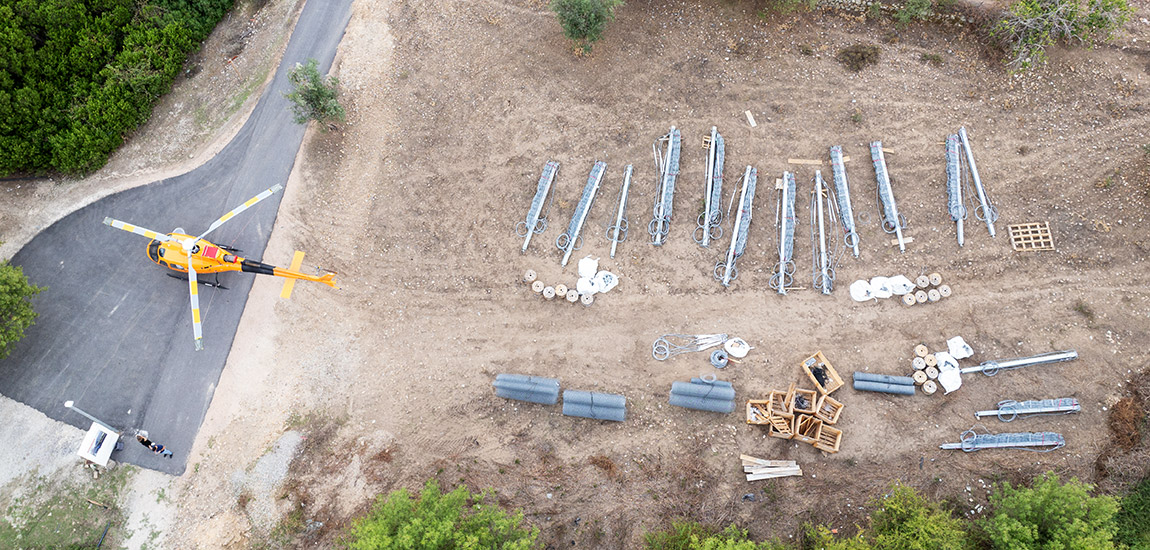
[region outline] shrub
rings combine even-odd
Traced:
[[[966,547],[967,535],[962,521],[953,517],[936,503],[921,496],[910,487],[896,483],[888,494],[871,502],[870,527],[852,538],[837,539],[824,527],[808,527],[806,533],[807,547],[829,550],[902,550],[906,549],[927,550],[960,550]]]
[[[749,539],[747,531],[739,528],[733,524],[721,531],[707,527],[696,522],[682,522],[673,524],[670,530],[645,534],[646,550],[786,550],[786,546],[776,541],[757,543]]]
[[[590,52],[592,43],[599,40],[608,22],[613,21],[616,8],[623,5],[623,0],[553,0],[551,6],[557,17],[566,37],[576,43],[576,47],[584,52]]]
[[[901,24],[905,25],[913,20],[924,20],[932,14],[932,0],[907,0],[902,7],[894,14],[894,18]]]
[[[33,324],[37,315],[32,306],[31,299],[44,289],[31,284],[24,275],[22,269],[17,266],[11,266],[6,260],[0,263],[0,359],[6,358],[14,344],[23,338],[25,330]]]
[[[1008,482],[996,489],[990,500],[994,510],[993,515],[984,522],[983,527],[996,549],[1006,550],[1040,548],[1044,550],[1098,550],[1115,548],[1112,540],[1117,530],[1114,518],[1119,508],[1115,498],[1107,496],[1090,497],[1092,487],[1073,479],[1063,485],[1055,474],[1047,474],[1036,479],[1031,488],[1014,488]]]
[[[1115,540],[1126,545],[1132,550],[1150,550],[1150,475],[1140,482],[1121,500],[1119,512],[1116,517],[1118,528]]]
[[[283,95],[291,102],[290,108],[294,116],[294,121],[299,124],[305,124],[313,120],[325,125],[337,120],[344,121],[347,114],[338,101],[338,78],[331,76],[325,78],[319,74],[316,59],[309,59],[303,64],[298,64],[289,71],[288,78],[293,87],[292,91]]]
[[[856,44],[843,49],[836,55],[836,59],[853,72],[859,72],[864,68],[871,65],[877,64],[880,51],[878,46],[872,45]]]
[[[521,511],[510,515],[487,501],[490,492],[471,494],[462,486],[446,494],[442,494],[436,481],[429,480],[417,498],[413,499],[406,489],[395,490],[385,497],[381,495],[367,515],[354,521],[344,542],[346,547],[353,550],[424,549],[430,550],[481,549],[524,550],[535,548],[539,529],[521,526],[523,518]]]
[[[1082,0],[1016,0],[1005,15],[991,28],[991,35],[1006,53],[1006,63],[1013,69],[1025,69],[1045,61],[1046,48],[1060,41],[1089,45],[1108,40],[1128,20],[1131,10],[1126,0],[1085,0],[1088,4],[1083,7]]]

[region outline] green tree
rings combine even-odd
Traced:
[[[616,8],[624,4],[623,0],[553,0],[551,6],[557,17],[566,37],[575,42],[577,48],[585,53],[590,51],[593,43],[599,40],[608,23],[614,20]]]
[[[308,59],[305,64],[298,64],[289,71],[288,78],[293,86],[293,91],[283,94],[291,103],[290,108],[293,113],[295,122],[299,124],[305,124],[313,120],[325,125],[337,120],[342,122],[347,114],[338,101],[338,78],[331,76],[325,78],[319,74],[316,59]]]
[[[1049,473],[1036,479],[1031,488],[1020,487],[1016,488],[1006,483],[996,489],[990,500],[994,510],[992,516],[982,526],[997,550],[1109,550],[1115,547],[1112,540],[1117,531],[1115,516],[1118,511],[1117,499],[1107,496],[1090,497],[1091,486],[1073,479],[1063,485],[1055,474]]]
[[[1115,540],[1126,545],[1132,550],[1150,550],[1150,475],[1136,485],[1121,501],[1121,508],[1116,520],[1119,528]]]
[[[1025,69],[1044,62],[1046,49],[1058,42],[1075,43],[1090,45],[1111,39],[1114,33],[1127,21],[1132,10],[1125,0],[1016,0],[1005,15],[991,28],[991,35],[1006,52],[1006,62],[1012,69]]]
[[[354,521],[344,544],[351,550],[478,550],[486,549],[525,550],[535,548],[539,529],[522,526],[523,516],[521,512],[508,514],[497,506],[488,503],[489,492],[471,494],[462,486],[444,495],[435,480],[429,480],[417,498],[412,498],[406,489],[395,490],[385,497],[381,495],[367,515]]]
[[[23,337],[25,330],[33,324],[37,314],[33,309],[31,299],[44,289],[30,283],[24,275],[20,267],[10,265],[6,260],[0,263],[0,359],[6,357],[11,352],[11,347]]]

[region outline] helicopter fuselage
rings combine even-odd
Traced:
[[[171,240],[166,241],[150,240],[146,250],[148,258],[159,265],[178,272],[187,273],[189,260],[197,274],[208,274],[235,271],[320,282],[337,289],[332,272],[321,276],[313,276],[247,259],[230,252],[225,248],[202,239],[197,240],[190,256],[181,244],[196,237],[179,233],[170,233]]]

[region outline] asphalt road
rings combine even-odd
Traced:
[[[204,418],[229,353],[255,275],[239,273],[221,274],[220,280],[229,290],[201,287],[200,300],[205,350],[194,352],[187,283],[146,259],[147,239],[102,225],[105,215],[165,233],[181,226],[193,234],[202,233],[213,220],[277,182],[285,187],[306,128],[294,123],[282,93],[290,89],[286,74],[296,63],[315,58],[322,74],[328,72],[350,16],[351,0],[310,0],[303,9],[273,81],[236,137],[213,159],[189,173],[111,195],[65,217],[35,237],[12,258],[34,284],[49,287],[35,300],[39,318],[10,356],[0,362],[0,393],[84,430],[92,423],[62,405],[66,400],[112,426],[123,430],[146,429],[152,438],[175,452],[173,460],[155,456],[132,439],[112,459],[175,475],[185,472],[187,454]],[[261,259],[277,214],[282,192],[268,198],[208,235],[211,242],[239,247],[245,257]]]

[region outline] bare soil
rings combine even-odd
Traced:
[[[865,515],[864,505],[897,478],[971,516],[996,481],[1019,482],[1047,470],[1096,482],[1098,456],[1110,445],[1107,415],[1148,360],[1150,303],[1146,268],[1150,111],[1150,12],[1142,5],[1114,44],[1091,50],[1054,50],[1049,65],[1019,76],[1003,71],[974,35],[953,27],[894,24],[835,13],[761,17],[752,2],[629,1],[590,56],[576,56],[542,1],[373,0],[357,2],[336,65],[350,117],[338,132],[308,134],[264,260],[285,264],[295,249],[307,251],[305,263],[339,270],[342,291],[300,284],[285,302],[277,279],[258,279],[186,474],[174,483],[175,514],[165,545],[175,548],[241,548],[260,543],[328,546],[375,495],[428,480],[494,488],[502,505],[522,509],[551,547],[635,548],[645,533],[683,517],[718,525],[737,523],[759,537],[796,538],[802,523],[816,520],[848,533]],[[836,455],[770,437],[741,418],[667,406],[670,382],[709,373],[734,383],[740,404],[793,382],[810,387],[797,365],[820,348],[846,378],[855,370],[904,375],[918,342],[939,350],[955,334],[975,347],[974,362],[1076,348],[1078,361],[966,379],[953,395],[897,397],[841,389],[843,443]],[[835,143],[845,148],[856,210],[871,214],[861,228],[861,258],[843,257],[832,297],[801,289],[781,297],[766,285],[777,257],[771,180],[792,169],[799,182],[796,283],[810,288],[806,201],[814,167],[787,164],[789,158],[824,159]],[[690,240],[702,195],[705,154],[699,143],[714,124],[727,140],[728,187],[748,163],[760,171],[756,213],[737,282],[725,290],[710,275],[723,245],[702,249]],[[620,286],[588,307],[544,301],[518,281],[533,268],[545,282],[575,285],[575,265],[562,268],[553,242],[568,220],[595,160],[608,162],[607,179],[587,222],[583,250],[621,277]],[[973,414],[1002,400],[1078,397],[1081,414],[982,425],[990,431],[1059,431],[1069,445],[1053,453],[941,451],[975,423]],[[978,220],[968,220],[966,247],[958,248],[945,204],[944,137],[966,125],[981,175],[1000,212],[995,239]],[[490,382],[502,372],[558,377],[566,388],[625,394],[628,420],[614,423],[561,416],[560,409],[495,398]],[[276,498],[280,528],[253,519],[233,481],[291,427],[308,436]],[[644,231],[655,195],[651,143],[674,124],[685,136],[675,215],[667,245],[651,247]],[[896,302],[854,303],[845,288],[859,277],[940,272],[955,294],[939,303],[907,308]],[[756,347],[744,362],[716,372],[700,353],[655,362],[649,348],[661,333],[720,333],[740,336]],[[901,255],[879,228],[867,142],[883,140],[895,193],[914,240]],[[522,255],[512,227],[524,216],[544,162],[561,161],[549,226]],[[270,59],[297,6],[273,0],[252,16],[264,25],[249,37],[253,67]],[[629,210],[632,232],[613,261],[604,234],[627,163],[636,166]],[[207,136],[168,158],[134,139],[118,166],[160,171],[209,153]],[[748,483],[741,476],[738,454],[799,461],[804,477]],[[1005,225],[1049,220],[1056,252],[1012,252]],[[201,88],[210,64],[165,99],[177,104],[233,96],[243,87]],[[880,46],[878,64],[850,73],[834,56],[855,43]],[[61,194],[7,190],[33,213],[62,203]],[[153,127],[140,135],[164,143],[165,128]]]

